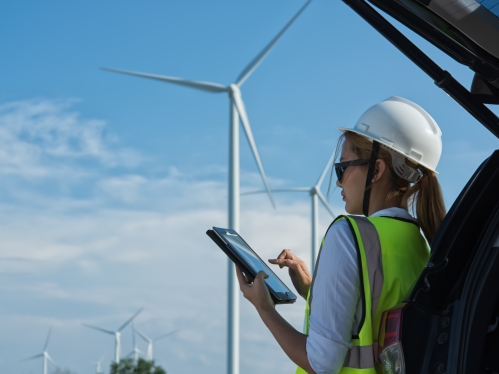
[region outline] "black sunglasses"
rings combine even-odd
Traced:
[[[363,165],[369,163],[369,160],[361,159],[356,159],[358,160],[354,160],[337,163],[334,164],[335,169],[338,181],[339,182],[341,183],[342,181],[343,176],[348,166],[358,166]]]

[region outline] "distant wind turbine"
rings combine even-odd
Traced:
[[[127,325],[131,323],[134,319],[143,309],[144,308],[141,308],[130,318],[121,326],[115,331],[107,330],[102,328],[87,324],[84,323],[83,325],[90,328],[115,336],[115,362],[118,363],[120,362],[121,348],[121,342],[120,338],[121,336],[121,332]]]
[[[333,152],[315,185],[311,187],[285,188],[283,189],[273,189],[273,192],[307,192],[311,197],[312,206],[311,207],[311,270],[313,275],[318,251],[320,247],[318,227],[319,226],[318,207],[319,199],[334,219],[336,217],[333,210],[320,190],[323,181],[333,161],[335,152]],[[241,195],[259,194],[266,191],[255,191],[243,193]]]
[[[229,175],[228,224],[229,228],[239,231],[240,204],[239,196],[240,179],[239,158],[239,117],[241,122],[271,203],[275,207],[273,196],[258,152],[244,103],[242,99],[240,88],[273,48],[283,35],[309,4],[313,0],[308,0],[295,15],[258,55],[247,65],[236,79],[235,83],[224,85],[210,82],[186,80],[181,78],[108,68],[103,68],[104,70],[157,80],[213,93],[219,93],[226,92],[229,97],[229,106],[230,110],[229,121],[230,128],[229,161]],[[228,260],[228,335],[227,370],[228,374],[239,374],[239,289],[233,261]]]
[[[43,352],[34,356],[27,358],[21,361],[26,361],[35,359],[43,357],[43,374],[47,374],[48,372],[47,362],[48,360],[55,364],[54,360],[49,355],[47,350],[51,334],[51,328],[49,328],[49,330],[45,344],[43,350]]]
[[[168,333],[162,335],[153,339],[152,339],[148,337],[137,329],[134,329],[137,334],[143,338],[148,344],[148,346],[146,354],[146,360],[149,361],[153,361],[153,343],[172,335],[179,331],[180,330],[175,330]]]
[[[102,360],[104,359],[105,355],[103,355],[98,361],[92,362],[96,367],[96,374],[103,374],[101,367]]]
[[[135,333],[136,335],[136,330],[134,327],[133,321],[131,325],[132,331],[132,341],[133,349],[126,357],[134,356],[133,357],[135,366],[138,363],[139,355],[144,353],[137,347]]]

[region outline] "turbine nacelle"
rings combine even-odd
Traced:
[[[227,90],[230,96],[234,95],[235,94],[241,95],[241,92],[240,87],[233,83],[229,85]]]

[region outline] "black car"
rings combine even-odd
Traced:
[[[450,209],[432,244],[430,260],[405,303],[385,312],[382,319],[379,343],[379,360],[384,373],[499,373],[499,150],[495,150],[479,167]],[[497,137],[499,137],[499,118],[483,104],[499,104],[499,0],[369,0],[342,0],[347,4],[434,80],[435,84],[445,91]],[[465,88],[419,49],[381,15],[374,7],[390,15],[475,72],[471,90]]]

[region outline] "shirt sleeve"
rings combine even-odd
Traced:
[[[345,220],[340,220],[331,227],[327,233],[324,244],[318,258],[315,278],[313,284],[309,333],[306,344],[306,349],[309,362],[311,366],[317,374],[334,374],[339,372],[343,365],[346,354],[352,346],[352,332],[358,312],[360,296],[360,285],[357,252],[351,230]]]

